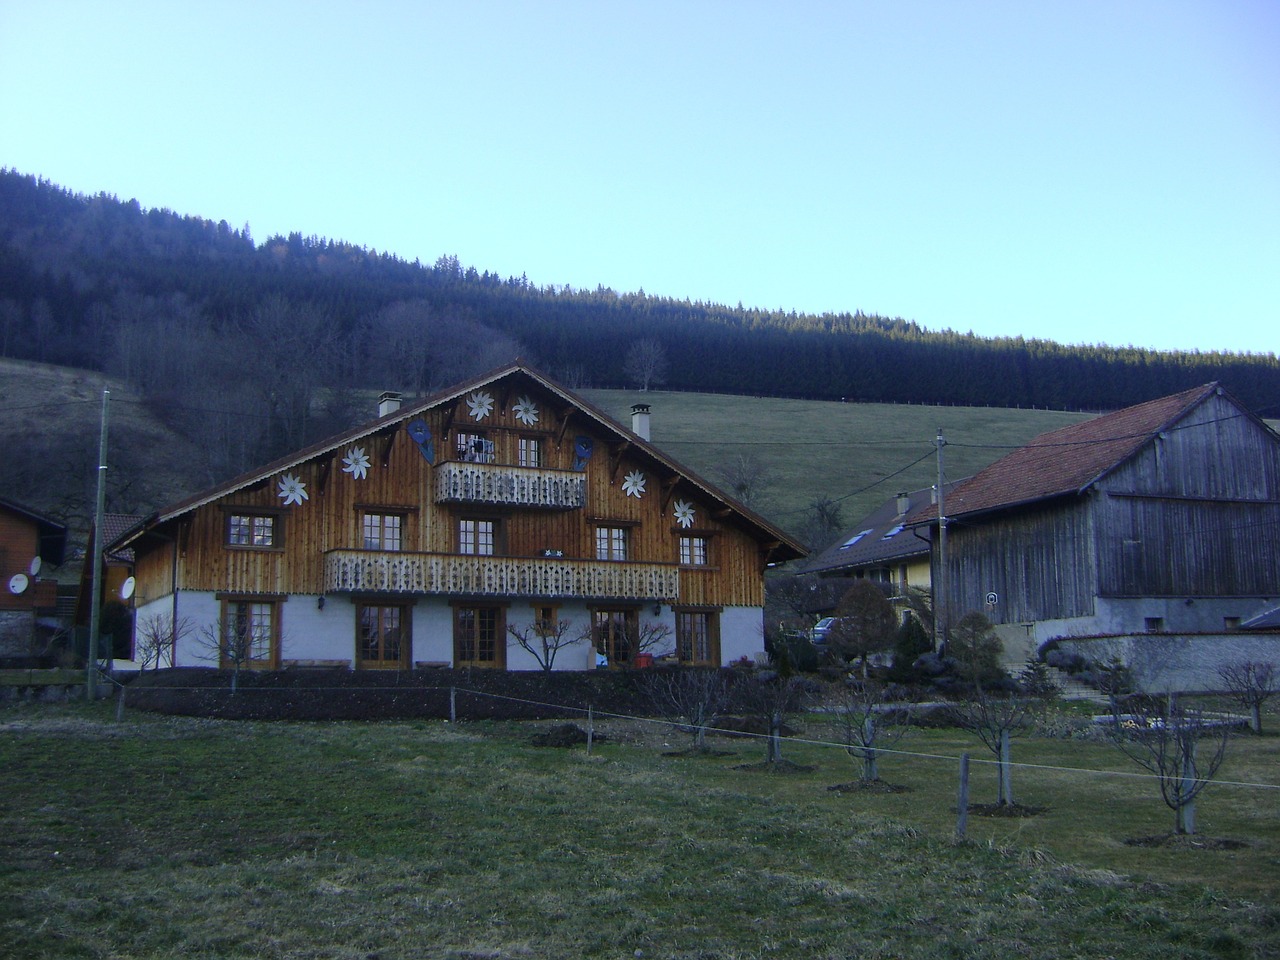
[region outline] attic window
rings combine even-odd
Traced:
[[[902,531],[904,528],[904,524],[897,524],[884,534],[881,538],[881,540],[889,540]]]
[[[846,549],[852,546],[867,535],[871,533],[871,529],[865,529],[846,541],[841,545],[840,549]]]

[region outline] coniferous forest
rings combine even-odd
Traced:
[[[349,399],[357,389],[394,389],[421,395],[519,356],[571,387],[662,386],[666,389],[821,399],[1100,410],[1116,408],[1217,379],[1259,415],[1275,416],[1280,387],[1280,362],[1272,355],[1153,351],[1126,347],[1065,346],[1046,341],[927,331],[911,321],[858,314],[814,316],[629,293],[533,285],[524,277],[501,277],[443,255],[431,266],[338,241],[295,233],[255,243],[248,230],[107,195],[82,196],[34,176],[0,170],[0,356],[93,369],[123,377],[178,419],[183,408],[202,411],[201,430],[210,433],[209,408],[226,412],[225,443],[213,446],[226,461],[207,465],[209,474],[222,476],[346,426],[368,405]],[[252,430],[234,419],[237,409],[257,411]],[[1204,317],[1205,324],[1230,323],[1230,317]]]

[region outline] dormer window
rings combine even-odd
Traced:
[[[855,544],[872,532],[871,529],[864,529],[843,543],[840,549],[847,549]]]

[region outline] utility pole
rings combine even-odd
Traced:
[[[944,482],[943,451],[945,444],[942,428],[939,426],[936,440],[937,450],[937,490],[938,546],[938,565],[936,573],[936,581],[933,586],[935,631],[935,648],[941,654],[945,654],[947,642],[946,541],[946,524]]]
[[[97,668],[102,591],[103,558],[105,553],[103,541],[103,517],[105,505],[105,490],[109,391],[104,390],[102,402],[93,543],[93,556],[85,558],[93,564],[91,605],[86,682],[86,697],[91,702],[95,702],[97,693]]]

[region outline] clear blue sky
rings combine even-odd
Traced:
[[[0,0],[0,164],[65,186],[251,227],[255,241],[294,229],[432,262],[440,255],[535,283],[595,287],[817,313],[860,310],[914,320],[928,328],[1157,348],[1277,352],[1280,342],[1280,3],[1275,0],[932,2],[606,2],[177,2]]]

